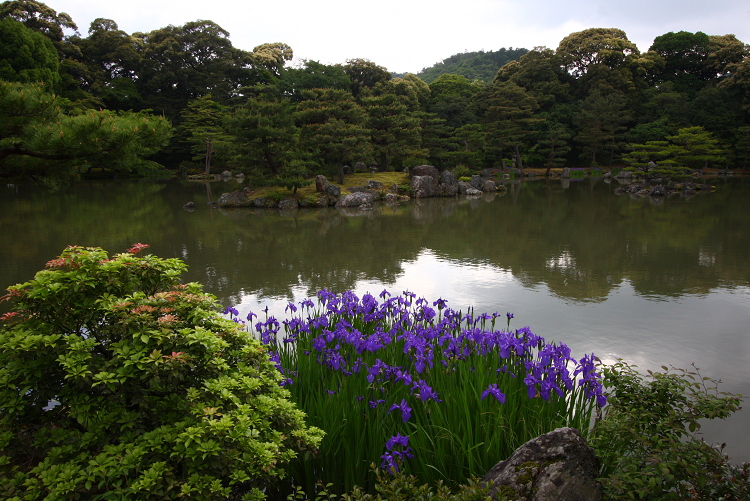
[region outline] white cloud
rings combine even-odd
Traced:
[[[366,58],[397,72],[416,72],[458,52],[544,45],[554,49],[562,38],[573,32],[592,27],[614,27],[623,29],[642,51],[647,51],[655,37],[670,31],[702,31],[710,35],[736,34],[740,40],[750,43],[750,5],[741,0],[716,0],[710,3],[696,0],[635,0],[625,3],[610,3],[576,0],[561,2],[553,0],[359,0],[288,0],[284,2],[219,0],[209,2],[192,0],[132,0],[128,2],[92,0],[59,0],[46,2],[52,9],[70,14],[84,37],[91,21],[98,17],[113,19],[125,32],[150,31],[170,24],[177,25],[200,19],[212,20],[228,31],[235,46],[247,50],[266,42],[282,42],[291,46],[297,57],[318,60],[324,63],[342,63],[349,58]]]

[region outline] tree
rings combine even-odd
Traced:
[[[546,47],[537,47],[528,52],[517,61],[509,62],[498,71],[492,83],[499,83],[511,81],[534,96],[538,103],[541,111],[548,111],[555,103],[564,103],[571,100],[570,87],[571,76],[563,71],[562,57]]]
[[[0,81],[0,173],[5,176],[12,175],[28,175],[39,180],[45,178],[58,180],[73,177],[94,167],[102,167],[116,171],[126,172],[155,168],[159,166],[145,158],[157,152],[165,145],[171,134],[171,126],[167,120],[144,113],[117,113],[103,110],[78,114],[68,114],[61,108],[59,99],[45,91],[41,85],[27,85]]]
[[[305,415],[289,401],[289,393],[281,385],[281,376],[262,344],[239,325],[219,315],[216,298],[203,292],[199,284],[179,284],[179,275],[187,268],[180,260],[138,255],[147,245],[137,244],[126,253],[111,256],[99,248],[68,247],[30,281],[9,288],[10,312],[2,316],[0,333],[0,433],[0,491],[4,499],[104,499],[112,497],[149,500],[174,499],[262,499],[284,475],[284,468],[298,453],[315,450],[324,433],[304,424]]]
[[[573,118],[578,130],[575,138],[583,147],[581,158],[590,159],[590,166],[599,165],[601,158],[600,153],[609,153],[607,161],[611,167],[617,153],[624,145],[624,138],[625,124],[629,119],[629,114],[626,110],[626,100],[622,94],[614,92],[604,95],[595,90],[587,99],[581,102],[579,111]]]
[[[546,170],[545,176],[549,176],[551,168],[563,165],[566,161],[566,156],[571,149],[568,143],[572,136],[572,133],[569,128],[558,122],[548,121],[544,123],[544,127],[540,134],[540,138],[537,143],[538,147],[537,152],[543,157]]]
[[[302,91],[317,88],[323,89],[328,88],[346,90],[351,89],[351,80],[341,66],[326,65],[312,60],[305,60],[302,67],[285,69],[282,74],[277,85],[281,95],[288,97],[294,102],[298,102],[302,100]]]
[[[590,67],[601,64],[614,68],[622,64],[628,55],[639,53],[636,45],[629,41],[624,31],[616,28],[591,28],[583,31],[570,34],[561,41],[557,49],[557,54],[562,58],[562,62],[568,72],[577,78],[581,77],[586,74]]]
[[[97,18],[91,23],[87,38],[76,40],[89,71],[89,91],[101,98],[109,109],[134,109],[139,107],[141,99],[136,86],[139,69],[142,63],[137,39],[119,29],[117,23],[109,19]]]
[[[534,133],[533,127],[541,121],[534,117],[534,112],[538,107],[536,100],[522,88],[511,82],[497,83],[488,88],[486,97],[487,109],[484,120],[487,136],[487,150],[498,157],[501,164],[505,169],[503,155],[506,149],[511,149],[514,167],[519,169],[523,168],[520,151],[520,147],[524,140]]]
[[[648,177],[687,177],[693,169],[698,169],[706,166],[710,163],[720,163],[725,160],[724,152],[712,134],[701,127],[680,128],[677,134],[669,136],[663,141],[648,141],[642,144],[629,144],[630,152],[624,159],[630,164],[629,170],[641,170]]]
[[[16,21],[9,17],[0,20],[0,79],[25,83],[35,83],[42,82],[47,90],[52,90],[56,83],[60,81],[58,55],[51,41],[46,37],[25,27],[22,23]]]
[[[234,48],[229,39],[229,33],[211,21],[193,21],[178,27],[171,25],[145,34],[139,33],[134,34],[137,40],[142,63],[136,81],[139,93],[144,97],[144,105],[173,119],[177,118],[181,109],[191,100],[210,94],[219,104],[229,104],[230,99],[238,94],[239,89],[258,81],[252,66],[254,60],[252,54]],[[277,53],[271,49],[258,51],[265,56],[263,60],[273,67],[278,64]]]
[[[212,100],[210,95],[190,101],[181,114],[181,121],[178,130],[183,141],[190,144],[193,155],[193,161],[203,160],[205,165],[205,174],[209,174],[212,155],[218,152],[226,152],[229,146],[230,137],[224,130],[225,122],[228,116],[228,108]]]
[[[289,98],[277,98],[264,92],[255,97],[251,97],[241,106],[236,108],[227,121],[227,130],[233,137],[233,162],[244,169],[248,167],[259,170],[264,176],[277,176],[285,165],[300,157],[299,142],[299,129],[295,124],[294,106]]]
[[[24,24],[29,29],[40,32],[52,41],[62,58],[66,53],[64,46],[64,29],[77,30],[77,26],[69,15],[65,13],[59,13],[42,2],[31,0],[12,0],[0,3],[0,19],[9,17]]]
[[[370,151],[369,142],[371,134],[366,125],[366,113],[347,91],[333,89],[315,89],[304,93],[305,100],[297,104],[296,117],[297,123],[301,130],[301,146],[309,152],[319,157],[322,161],[336,166],[339,184],[343,183],[344,174],[343,169],[344,161],[369,155]]]
[[[361,91],[366,88],[371,88],[382,82],[388,82],[392,78],[391,74],[386,68],[366,59],[349,59],[343,66],[343,70],[349,77],[352,83],[351,90],[354,97],[358,97]]]
[[[670,32],[655,38],[654,42],[649,50],[658,53],[665,61],[664,68],[657,76],[657,82],[663,82],[670,81],[675,83],[677,90],[683,91],[697,92],[711,76],[704,65],[709,49],[709,36],[702,32],[690,33],[683,30],[677,33]]]

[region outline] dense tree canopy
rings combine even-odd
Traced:
[[[657,36],[649,51],[641,52],[619,28],[591,28],[567,35],[555,49],[541,47],[456,54],[416,75],[408,73],[396,77],[378,63],[357,57],[335,65],[306,59],[291,66],[292,48],[281,42],[263,43],[248,51],[233,46],[228,32],[211,20],[198,20],[141,33],[126,33],[112,19],[96,18],[82,37],[71,17],[35,0],[16,0],[0,3],[0,79],[7,82],[41,83],[56,93],[60,111],[46,109],[44,118],[4,111],[10,129],[25,121],[48,120],[69,126],[91,111],[119,120],[165,118],[176,130],[164,148],[156,148],[168,136],[151,127],[156,143],[145,137],[140,159],[150,158],[170,167],[204,172],[211,157],[216,165],[242,171],[256,179],[297,178],[309,169],[339,176],[345,164],[358,162],[398,170],[421,163],[432,163],[442,169],[469,169],[574,165],[628,166],[639,146],[676,136],[680,130],[699,126],[717,141],[715,154],[726,166],[745,165],[750,154],[746,130],[750,125],[750,49],[732,34],[715,35],[682,31]],[[24,130],[12,139],[4,137],[3,175],[24,171],[19,163],[39,169],[47,158],[62,162],[59,140],[42,144],[42,134]],[[68,144],[66,155],[81,158],[73,144]],[[88,167],[95,156],[85,154]],[[78,151],[87,144],[80,136]]]

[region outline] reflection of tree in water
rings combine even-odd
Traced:
[[[553,294],[571,301],[601,301],[627,279],[639,294],[666,296],[706,293],[714,288],[750,284],[750,235],[744,230],[750,226],[748,183],[738,180],[721,185],[717,192],[686,201],[680,198],[655,206],[647,200],[613,195],[614,187],[601,182],[581,181],[564,190],[559,182],[539,181],[513,185],[507,195],[474,199],[418,199],[399,206],[381,205],[371,212],[347,215],[333,208],[302,210],[285,214],[265,209],[214,210],[205,205],[211,195],[202,184],[87,183],[57,194],[20,190],[20,194],[0,200],[0,221],[7,236],[0,257],[7,265],[2,272],[3,286],[27,280],[68,244],[99,246],[117,253],[136,241],[153,244],[151,250],[159,256],[183,258],[191,267],[185,279],[200,282],[224,301],[236,301],[244,294],[291,298],[295,289],[301,287],[310,295],[323,287],[338,291],[353,287],[359,279],[393,284],[403,271],[403,262],[416,260],[425,248],[456,262],[480,263],[510,271],[528,288],[545,284]],[[182,210],[182,206],[193,199],[198,207],[192,214]],[[213,194],[236,187],[222,184]]]

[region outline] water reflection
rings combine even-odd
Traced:
[[[750,394],[750,336],[747,329],[750,309],[750,184],[740,179],[720,181],[715,193],[687,199],[676,195],[654,205],[650,198],[614,195],[617,184],[598,181],[571,182],[567,188],[557,181],[509,182],[507,192],[480,198],[417,200],[398,205],[377,204],[372,211],[325,209],[301,210],[284,213],[267,209],[219,210],[208,205],[222,193],[241,186],[233,181],[218,184],[154,183],[86,183],[54,195],[25,186],[0,194],[0,227],[5,237],[0,252],[0,288],[27,280],[68,244],[104,247],[111,252],[120,252],[135,242],[149,243],[155,255],[185,259],[190,268],[185,279],[202,283],[225,304],[240,305],[245,314],[269,304],[282,316],[286,301],[303,299],[322,288],[377,293],[386,288],[399,292],[408,289],[433,301],[441,296],[457,309],[473,306],[479,311],[514,312],[517,322],[550,339],[565,341],[579,355],[593,351],[610,362],[621,356],[647,369],[670,363],[684,367],[694,361],[710,376],[724,378],[727,390]],[[733,458],[750,460],[750,441],[741,430],[750,426],[746,412],[726,428],[712,431],[716,440],[728,441]],[[190,200],[197,205],[192,213],[181,208]]]

